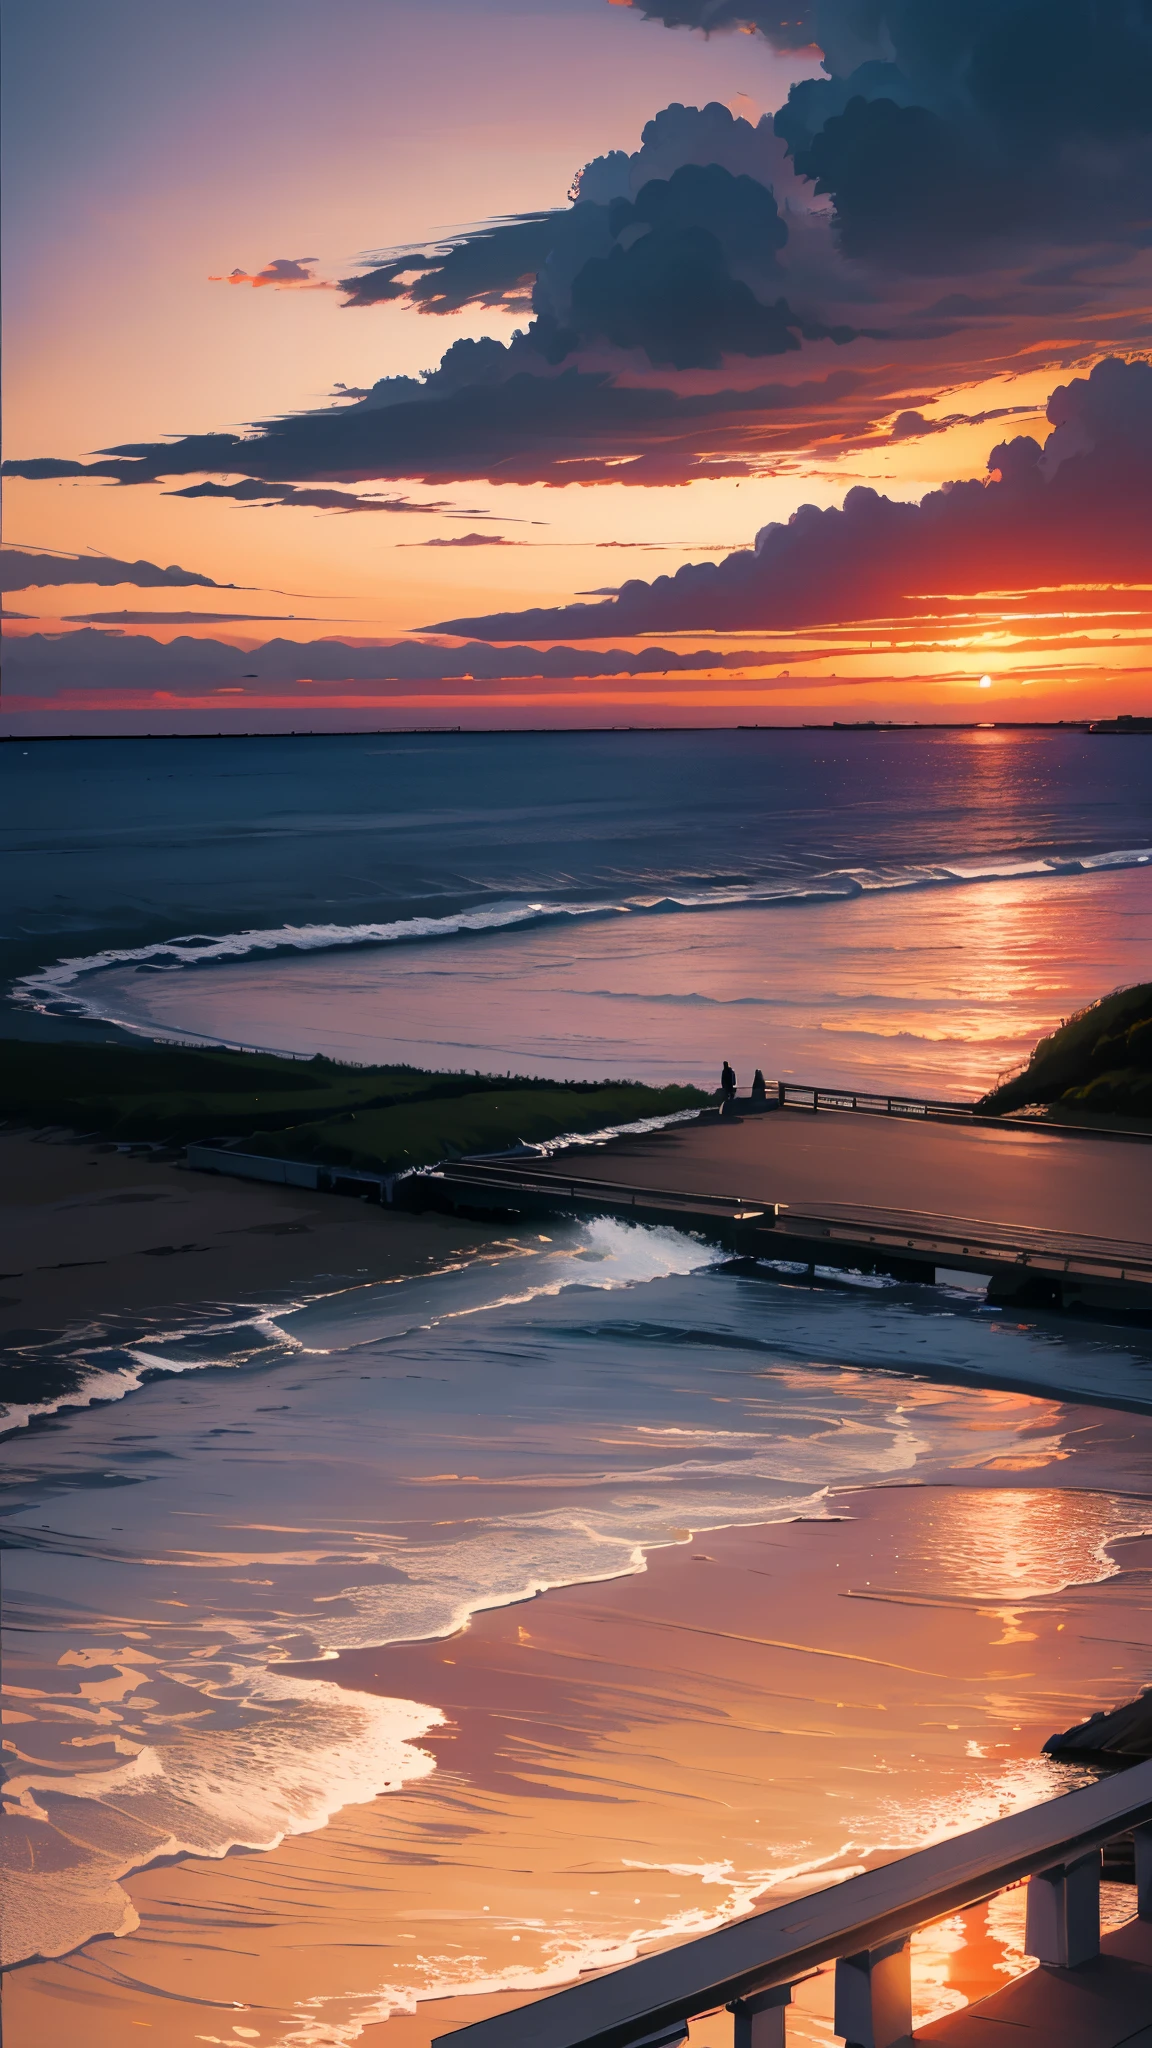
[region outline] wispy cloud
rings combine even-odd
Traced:
[[[73,584],[90,585],[130,584],[140,588],[161,587],[198,587],[224,589],[237,589],[235,584],[221,584],[205,574],[184,569],[176,563],[163,567],[146,560],[130,562],[99,553],[74,554],[13,544],[0,549],[0,589],[6,591]]]

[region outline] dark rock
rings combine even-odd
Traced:
[[[1043,1753],[1060,1759],[1081,1761],[1093,1758],[1135,1761],[1152,1756],[1152,1687],[1143,1690],[1137,1699],[1112,1710],[1096,1713],[1083,1723],[1050,1737],[1044,1745]]]

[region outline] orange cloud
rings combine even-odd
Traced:
[[[316,278],[312,267],[318,260],[314,255],[296,259],[279,258],[271,261],[254,274],[235,267],[227,276],[211,276],[209,281],[239,285],[246,284],[256,288],[271,286],[279,290],[334,290],[338,288],[334,283]]]

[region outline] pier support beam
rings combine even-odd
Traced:
[[[1136,1827],[1133,1831],[1135,1855],[1135,1871],[1138,1917],[1143,1920],[1152,1920],[1152,1823]]]
[[[910,1962],[910,1942],[906,1939],[836,1961],[834,2031],[844,2038],[848,2048],[903,2048],[912,2041]]]
[[[1100,1954],[1100,1885],[1101,1855],[1099,1850],[1031,1877],[1027,1887],[1025,1951],[1051,1967],[1075,1968]]]
[[[791,1986],[780,1986],[733,2002],[730,2008],[734,2015],[734,2048],[786,2048],[786,2008],[792,2002]]]

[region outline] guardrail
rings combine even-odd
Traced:
[[[979,1114],[976,1104],[946,1099],[922,1098],[786,1081],[767,1084],[767,1102],[776,1107],[806,1108],[813,1110],[849,1110],[865,1113],[907,1117],[954,1118],[969,1119]],[[753,1101],[750,1090],[744,1095],[737,1089],[737,1102]]]
[[[928,1265],[981,1271],[1009,1268],[1060,1278],[1152,1286],[1152,1243],[1120,1241],[921,1212],[822,1204],[818,1210],[759,1197],[725,1196],[575,1176],[549,1165],[481,1163],[466,1160],[429,1170],[421,1177],[466,1198],[468,1192],[536,1197],[558,1206],[568,1202],[659,1217],[689,1218],[702,1225],[712,1222],[749,1224],[766,1236],[753,1246],[758,1257],[810,1260],[840,1252],[843,1259],[882,1257],[919,1260]]]
[[[834,2030],[854,2048],[895,2048],[912,2040],[909,1939],[919,1927],[978,1904],[1011,1886],[1028,1879],[1025,1947],[1041,1964],[1074,1969],[1100,1954],[1100,1847],[1121,1833],[1134,1830],[1137,1914],[1152,1921],[1152,1765],[1150,1760],[1106,1780],[958,1836],[834,1886],[561,1991],[530,2005],[439,2037],[433,2048],[682,2048],[690,2021],[726,2006],[733,2015],[735,2048],[782,2048],[791,1986],[829,1962],[836,1963]]]

